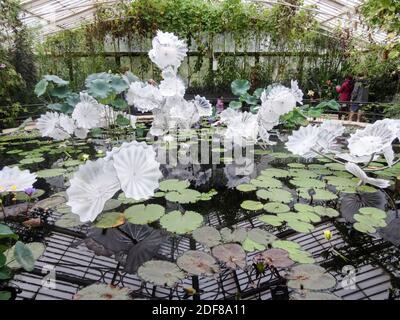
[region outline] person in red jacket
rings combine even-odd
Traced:
[[[347,103],[351,101],[351,95],[354,88],[354,81],[352,76],[348,75],[347,77],[346,75],[345,81],[340,86],[336,86],[336,90],[339,94],[339,102],[342,102],[342,105],[341,112],[347,112],[349,111],[349,107]],[[341,119],[342,115],[343,114],[339,113],[339,119]]]

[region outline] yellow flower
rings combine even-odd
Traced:
[[[81,159],[85,162],[89,159],[89,155],[87,154],[82,154]]]
[[[313,90],[309,90],[308,92],[308,96],[313,97],[315,93]]]
[[[16,185],[12,185],[10,188],[11,191],[16,191],[17,190],[17,186]]]
[[[195,294],[196,294],[196,290],[192,287],[187,287],[183,288],[187,295],[191,296]]]
[[[324,230],[323,232],[324,236],[327,241],[330,241],[332,237],[332,232],[329,230]]]

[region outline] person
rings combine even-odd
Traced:
[[[218,98],[217,97],[216,108],[218,113],[222,112],[224,109],[224,105],[223,98],[222,96]]]
[[[336,90],[339,94],[339,100],[342,104],[341,112],[339,114],[339,119],[343,118],[341,113],[350,111],[349,110],[348,105],[348,103],[351,99],[351,95],[354,88],[354,81],[352,75],[347,75],[349,76],[346,76],[345,80],[342,84],[342,85],[336,87]]]
[[[363,75],[359,75],[356,80],[351,96],[351,101],[355,103],[351,104],[350,110],[349,121],[353,121],[354,116],[356,115],[357,122],[361,122],[360,121],[362,114],[362,113],[360,109],[362,105],[362,103],[364,103],[368,102],[369,94],[369,87],[368,83],[366,79]]]

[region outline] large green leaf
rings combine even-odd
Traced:
[[[68,86],[60,86],[56,87],[49,91],[50,95],[61,99],[68,97],[71,92],[69,90]]]
[[[52,82],[60,86],[65,86],[69,84],[69,82],[65,80],[64,80],[59,77],[55,75],[46,75],[42,78],[45,78],[43,79],[49,82]]]
[[[3,224],[0,224],[0,239],[5,238],[7,238],[18,239],[18,235],[17,235],[7,226]]]
[[[0,291],[0,301],[9,300],[11,297],[11,292],[5,291]]]
[[[109,84],[106,80],[102,79],[96,79],[89,83],[88,88],[88,90],[89,94],[95,98],[102,99],[104,99],[108,97],[112,90]]]
[[[32,251],[23,243],[19,241],[15,244],[14,255],[16,261],[20,264],[23,269],[29,272],[33,270],[34,268],[35,260],[33,256]]]
[[[159,205],[155,204],[151,204],[147,205],[139,204],[140,205],[131,206],[124,212],[127,220],[133,224],[141,224],[139,225],[151,223],[157,220],[162,217],[165,213],[165,208]]]
[[[250,88],[250,82],[247,80],[236,80],[231,83],[231,89],[233,94],[237,96],[240,96],[245,94]]]
[[[199,213],[191,211],[186,211],[184,214],[179,211],[175,210],[161,217],[160,222],[161,226],[167,230],[173,233],[180,234],[184,234],[189,233],[201,226],[203,222],[203,217]]]
[[[34,92],[38,97],[42,96],[46,91],[47,90],[48,82],[44,79],[43,79],[37,83],[35,87]]]
[[[243,104],[239,101],[232,101],[229,103],[229,107],[235,110],[237,110],[241,109],[242,105]]]

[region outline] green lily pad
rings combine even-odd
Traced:
[[[117,208],[122,205],[121,201],[120,201],[116,199],[110,199],[108,200],[107,200],[104,206],[103,211],[104,212],[113,210]]]
[[[187,211],[184,213],[180,213],[182,212],[176,210],[168,213],[160,218],[160,222],[161,226],[170,232],[178,234],[184,234],[189,233],[201,226],[203,222],[203,217],[199,213],[192,211]]]
[[[61,168],[57,168],[55,169],[46,169],[36,172],[38,178],[50,178],[64,175],[66,171],[66,170]]]
[[[291,168],[295,168],[300,169],[305,168],[305,165],[301,163],[288,163],[287,166]]]
[[[319,215],[322,216],[331,217],[329,218],[337,217],[341,214],[336,210],[332,208],[328,207],[321,206],[317,206],[315,207],[314,208],[314,212]]]
[[[262,198],[260,199],[268,200],[274,202],[290,203],[293,199],[293,197],[291,193],[285,190],[281,189],[270,188],[269,190],[261,189],[256,192],[257,197]]]
[[[256,186],[255,186],[251,184],[241,184],[237,186],[236,185],[236,189],[242,192],[249,192],[257,190]]]
[[[30,251],[32,255],[33,261],[33,263],[42,256],[43,252],[45,251],[45,247],[42,243],[36,242],[26,243],[25,245]],[[22,266],[15,257],[15,246],[14,246],[3,253],[5,255],[7,259],[6,265],[13,270],[22,268]],[[32,267],[32,261],[30,261],[30,267]]]
[[[290,183],[296,187],[305,188],[312,189],[310,188],[317,189],[317,188],[321,189],[325,188],[326,184],[325,182],[320,180],[307,178],[295,178],[291,180],[290,179]]]
[[[375,233],[376,231],[376,229],[374,227],[367,224],[362,223],[358,222],[357,222],[353,224],[353,227],[357,230],[363,233]]]
[[[46,158],[40,157],[34,157],[30,158],[26,158],[19,161],[19,163],[23,165],[27,165],[36,163],[40,163],[46,160],[44,159]]]
[[[241,203],[241,207],[246,210],[253,211],[257,211],[263,209],[263,204],[261,202],[257,201],[250,200],[246,200]]]
[[[323,201],[328,201],[337,199],[337,196],[333,193],[327,190],[319,189],[315,189],[315,195],[314,193],[313,198],[314,200]],[[308,192],[310,190],[306,188],[300,188],[298,189],[299,193],[299,196],[305,199],[311,200],[311,197]]]
[[[294,220],[288,222],[288,227],[300,233],[308,233],[314,230],[314,226],[311,224],[306,222],[300,221],[294,221]]]
[[[290,176],[300,179],[306,179],[308,178],[315,179],[319,177],[319,175],[314,171],[309,170],[305,169],[290,169],[289,172]]]
[[[154,204],[145,205],[140,203],[139,205],[135,205],[130,207],[124,212],[127,220],[133,224],[137,224],[141,225],[151,223],[157,220],[162,217],[165,213],[165,208],[160,205]]]
[[[159,189],[162,191],[181,191],[189,187],[190,183],[188,181],[184,180],[181,181],[177,179],[169,179],[160,182]]]
[[[261,175],[255,179],[253,179],[249,182],[259,188],[281,188],[282,186],[282,185],[281,181],[271,177]]]
[[[56,224],[55,225],[59,227],[66,228],[71,228],[79,226],[84,224],[80,221],[80,217],[78,215],[71,213],[69,213],[64,215],[54,223]]]
[[[265,204],[263,208],[266,211],[272,213],[282,213],[290,211],[290,207],[284,204],[277,202],[272,202]]]
[[[30,197],[24,192],[17,192],[16,195],[16,200],[19,201],[29,201]],[[31,199],[36,199],[42,196],[45,192],[44,190],[40,189],[36,189],[36,191],[31,195]]]
[[[277,227],[281,226],[284,221],[281,217],[273,215],[262,215],[258,217],[258,220],[266,224],[271,225],[275,227]]]
[[[195,190],[189,189],[184,189],[177,191],[173,191],[166,193],[165,198],[167,200],[171,202],[175,202],[183,204],[190,203],[194,203],[200,200],[202,196],[201,193]]]
[[[294,209],[299,212],[307,211],[310,212],[314,212],[314,207],[310,205],[307,204],[297,203],[294,205]]]
[[[195,240],[201,244],[207,247],[211,248],[221,243],[221,236],[219,232],[216,228],[209,226],[204,226],[202,227],[197,229],[193,231],[192,235]]]
[[[134,200],[136,199],[131,198],[127,198],[124,192],[120,193],[117,199],[117,200],[121,202],[121,204],[134,204],[143,202],[147,199]]]
[[[269,168],[262,171],[261,170],[261,175],[264,176],[276,178],[285,178],[289,176],[289,172],[286,170],[274,168]]]
[[[94,224],[95,227],[104,229],[117,227],[125,223],[126,220],[124,214],[119,212],[107,212],[105,213],[104,213],[98,218]]]
[[[325,167],[333,171],[346,171],[345,166],[341,164],[337,163],[327,163],[326,162]]]

